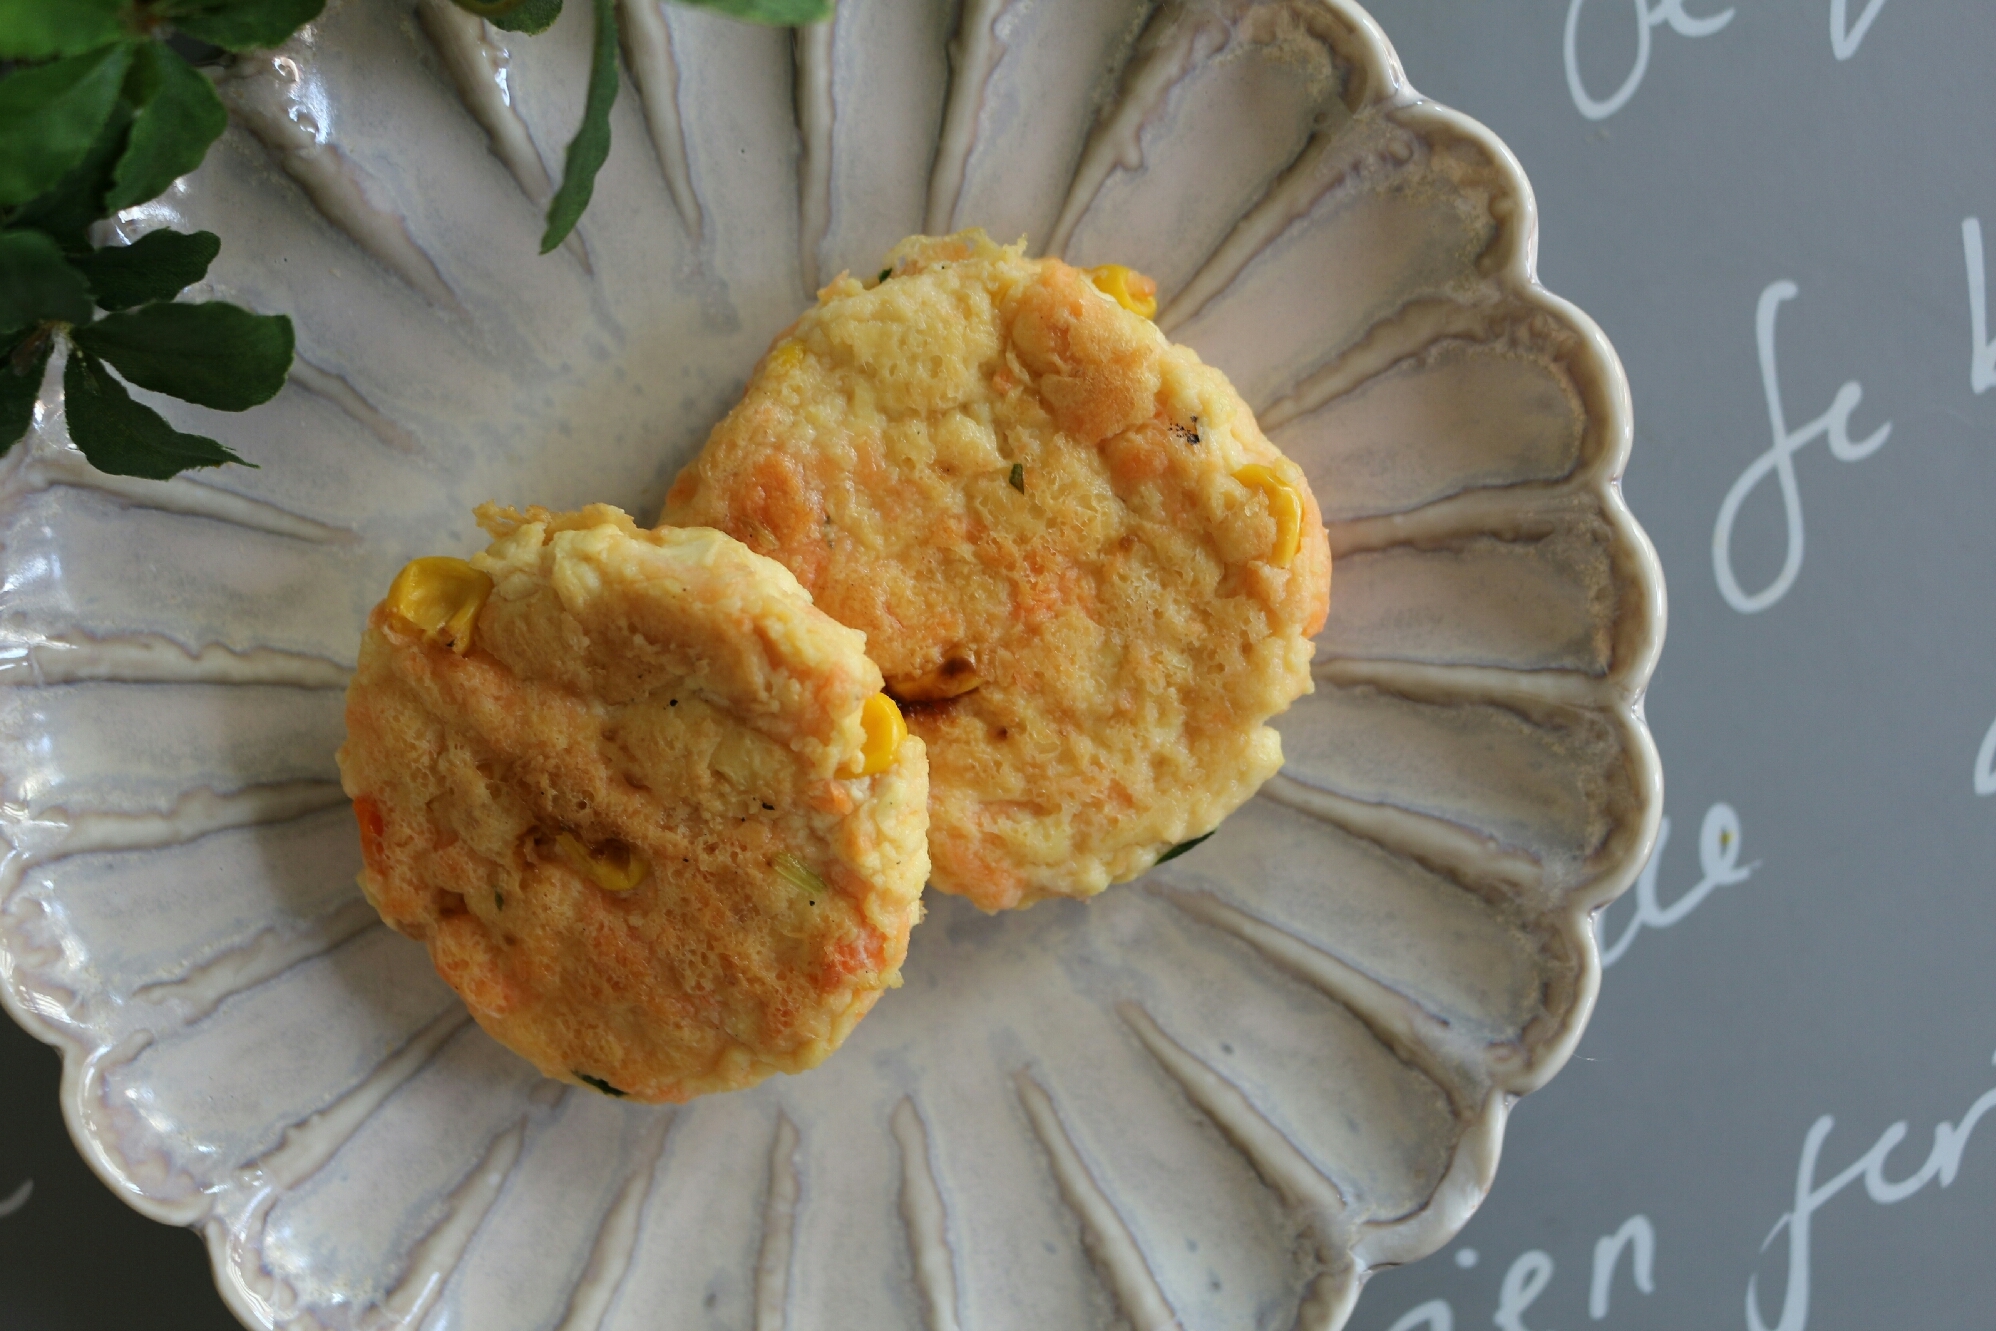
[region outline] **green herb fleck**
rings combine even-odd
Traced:
[[[890,267],[883,268],[877,278],[877,282],[883,282],[889,279],[892,275],[893,269]]]
[[[823,879],[797,857],[786,852],[778,854],[774,861],[774,867],[778,875],[808,895],[823,893],[829,890]]]
[[[1178,857],[1192,850],[1215,834],[1213,831],[1175,845],[1158,857],[1154,864],[1162,864]]]
[[[495,906],[495,910],[503,911],[505,903],[505,898],[503,892],[495,891],[494,896]]]
[[[576,1071],[575,1075],[579,1080],[602,1093],[615,1098],[623,1098],[627,1096],[627,1092],[614,1086],[606,1080]]]
[[[1024,468],[1022,463],[1014,463],[1010,471],[1008,479],[1010,486],[1020,493],[1025,494]]]

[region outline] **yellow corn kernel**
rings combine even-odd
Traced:
[[[572,868],[608,892],[623,892],[635,888],[647,875],[650,867],[642,854],[621,841],[612,841],[590,848],[572,834],[563,832],[556,835],[556,846]]]
[[[772,371],[783,372],[794,371],[802,366],[806,358],[805,349],[796,341],[788,341],[776,348],[769,356],[769,366]]]
[[[1300,543],[1303,509],[1301,496],[1269,468],[1259,464],[1251,464],[1234,473],[1234,480],[1265,495],[1276,524],[1277,534],[1269,559],[1274,566],[1286,568],[1297,553]]]
[[[884,693],[877,693],[867,699],[862,708],[861,721],[865,736],[861,749],[863,762],[859,775],[872,775],[888,770],[908,732],[904,718],[893,700]]]
[[[420,628],[431,643],[446,638],[454,651],[461,655],[470,649],[475,619],[493,588],[492,579],[463,560],[449,557],[423,557],[410,562],[398,573],[389,590],[388,603],[390,610]]]
[[[1088,275],[1097,288],[1110,296],[1125,309],[1147,319],[1154,318],[1158,307],[1156,295],[1158,284],[1152,279],[1121,264],[1106,264],[1088,270]]]

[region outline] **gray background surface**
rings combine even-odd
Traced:
[[[1497,1327],[1749,1328],[1746,1289],[1758,1291],[1760,1325],[1781,1330],[1996,1326],[1996,1116],[1960,1142],[1959,1171],[1873,1197],[1863,1177],[1822,1198],[1810,1217],[1807,1310],[1786,1294],[1793,1206],[1812,1125],[1833,1118],[1809,1184],[1821,1193],[1903,1122],[1906,1136],[1875,1174],[1908,1186],[1925,1170],[1938,1124],[1996,1112],[1996,797],[1978,796],[1974,770],[1996,703],[1996,391],[1977,394],[1963,219],[1986,224],[1996,280],[1996,6],[1983,0],[1380,0],[1372,6],[1418,89],[1489,124],[1522,160],[1541,207],[1540,275],[1602,324],[1625,362],[1636,408],[1636,445],[1624,488],[1664,563],[1671,622],[1648,712],[1665,765],[1670,840],[1652,866],[1665,912],[1704,880],[1698,833],[1710,807],[1735,811],[1750,878],[1716,888],[1668,928],[1643,927],[1605,976],[1600,1003],[1573,1063],[1513,1115],[1495,1192],[1453,1245],[1368,1287],[1353,1331]],[[1775,443],[1756,342],[1756,311],[1764,289],[1792,281],[1797,295],[1778,307],[1777,372],[1789,435],[1803,434],[1847,381],[1864,393],[1849,419],[1853,443],[1891,423],[1886,441],[1862,460],[1842,461],[1819,434],[1792,455],[1806,538],[1803,563],[1787,593],[1753,614],[1722,597],[1714,567],[1714,526],[1729,488]],[[1733,530],[1733,570],[1747,593],[1775,581],[1788,541],[1778,479],[1771,475],[1746,497]],[[1598,1321],[1589,1305],[1597,1240],[1638,1214],[1655,1234],[1653,1293],[1636,1288],[1626,1253]],[[1640,13],[1655,17],[1645,75],[1619,110],[1592,120],[1578,109],[1563,56],[1563,33],[1576,7],[1575,60],[1584,93],[1597,103],[1623,84],[1637,57]],[[1607,913],[1604,942],[1618,942],[1637,908],[1634,892]],[[1668,20],[1733,15],[1717,32],[1684,36]]]
[[[1996,1099],[1995,797],[1977,795],[1977,755],[1996,718],[1996,523],[1996,393],[1977,393],[1963,219],[1985,216],[1996,277],[1996,3],[1961,0],[1377,0],[1373,7],[1418,88],[1494,127],[1524,163],[1540,199],[1542,279],[1597,318],[1624,357],[1637,406],[1637,441],[1626,490],[1663,557],[1672,625],[1648,707],[1667,772],[1670,840],[1654,865],[1653,904],[1674,923],[1641,927],[1608,972],[1593,1024],[1568,1069],[1514,1113],[1496,1191],[1457,1242],[1427,1262],[1374,1280],[1353,1331],[1748,1328],[1751,1279],[1763,1328],[1990,1327],[1996,1303],[1996,1160]],[[0,1328],[228,1327],[194,1239],[127,1214],[66,1149],[55,1115],[55,1057],[9,1026],[0,1034],[0,1200],[20,1203],[0,1217]],[[1806,434],[1848,381],[1863,387],[1848,426],[1854,443],[1892,426],[1874,453],[1846,462],[1817,434],[1791,455],[1806,535],[1801,569],[1784,596],[1750,615],[1727,604],[1713,570],[1714,527],[1727,492],[1775,442],[1756,341],[1756,310],[1771,283],[1796,285],[1775,326],[1780,398],[1790,436]],[[1776,476],[1748,494],[1733,532],[1733,569],[1748,593],[1774,581],[1789,540]],[[1640,1215],[1655,1238],[1652,1290],[1640,1291],[1624,1252],[1600,1318],[1589,1309],[1597,1242]],[[1810,1175],[1808,1305],[1789,1292],[1793,1226],[1769,1234],[1794,1206],[1812,1128],[1833,1118]],[[1604,102],[1629,78],[1645,18],[1653,20],[1644,74],[1613,113],[1589,119],[1570,88],[1562,36],[1576,7],[1574,63],[1585,95]],[[1715,804],[1735,811],[1739,839],[1701,861],[1699,830]],[[1867,1179],[1852,1171],[1898,1122],[1906,1135]],[[1633,893],[1608,914],[1603,937],[1618,942],[1639,906]],[[1752,867],[1682,911],[1687,892]],[[89,1275],[60,1268],[89,1252]]]

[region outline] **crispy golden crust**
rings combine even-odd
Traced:
[[[1280,766],[1279,736],[1264,722],[1309,688],[1310,640],[1327,611],[1331,559],[1318,508],[1301,471],[1268,442],[1225,377],[1096,290],[1085,272],[968,234],[911,239],[895,250],[893,277],[869,287],[843,276],[771,347],[744,397],[670,489],[662,520],[715,526],[786,565],[833,618],[861,630],[912,728],[930,744],[932,882],[993,911],[1051,895],[1086,896],[1140,872],[1172,845],[1210,830]],[[1283,566],[1271,498],[1236,475],[1258,463],[1302,497],[1301,547]]]
[[[858,778],[862,703],[881,687],[860,636],[815,610],[790,574],[715,531],[639,531],[621,511],[598,505],[569,516],[485,506],[480,521],[498,540],[472,563],[495,580],[465,655],[431,642],[384,603],[372,612],[349,695],[341,771],[362,828],[365,894],[393,927],[428,944],[435,965],[486,1029],[550,1076],[653,1101],[677,1101],[812,1067],[832,1051],[898,975],[926,873],[926,760],[920,740],[905,741],[887,772]],[[649,871],[631,890],[608,890],[577,865],[573,847],[628,848]]]

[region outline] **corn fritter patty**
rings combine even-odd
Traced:
[[[715,526],[788,567],[830,616],[865,633],[873,656],[931,755],[931,882],[992,912],[1052,896],[1085,897],[1142,872],[1174,845],[1210,831],[1281,766],[1280,739],[1265,722],[1310,688],[1311,639],[1327,613],[1331,558],[1318,507],[1300,470],[1267,441],[1228,380],[1135,311],[1147,298],[1127,269],[1083,271],[971,233],[906,240],[891,254],[891,273],[869,285],[842,274],[773,346],[754,372],[745,395],[671,487],[661,521]]]
[[[647,1101],[678,1101],[814,1066],[838,1046],[886,988],[896,986],[926,875],[927,767],[923,742],[906,736],[859,634],[822,614],[788,572],[713,529],[643,531],[608,505],[563,515],[483,506],[478,518],[495,541],[473,560],[416,560],[370,617],[349,695],[341,772],[362,829],[365,894],[391,926],[427,944],[436,968],[486,1030],[552,1077]]]

